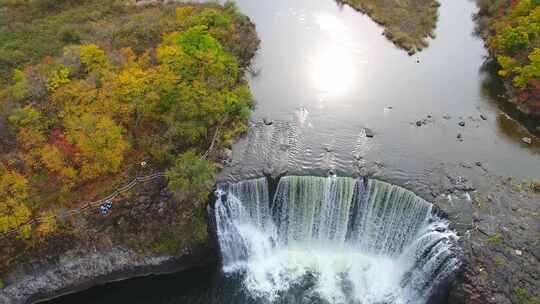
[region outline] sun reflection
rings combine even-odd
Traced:
[[[316,17],[315,20],[320,29],[329,39],[328,44],[320,48],[316,54],[310,59],[311,67],[310,73],[316,89],[327,95],[339,95],[345,93],[351,86],[355,77],[354,60],[353,61],[352,50],[347,46],[351,43],[351,38],[345,25],[341,20],[335,16],[322,15]]]
[[[345,50],[338,47],[330,47],[323,50],[314,58],[312,75],[316,89],[322,92],[332,95],[338,95],[344,93],[352,84],[354,76],[354,72],[352,59],[349,53]]]

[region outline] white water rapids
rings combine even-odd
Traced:
[[[456,254],[458,249],[455,245],[457,238],[454,232],[448,229],[448,223],[436,215],[431,204],[406,189],[380,181],[337,177],[286,176],[280,179],[272,201],[267,180],[263,178],[219,186],[214,210],[215,224],[223,262],[223,270],[227,273],[243,273],[243,286],[251,296],[272,303],[345,303],[376,304],[427,303],[453,278],[461,263]],[[303,291],[300,299],[291,291],[299,289]]]

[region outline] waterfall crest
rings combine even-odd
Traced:
[[[404,188],[374,179],[357,179],[342,177],[287,176],[281,178],[272,199],[266,178],[243,181],[235,184],[219,185],[214,211],[217,234],[225,272],[242,272],[245,276],[244,285],[254,297],[263,297],[272,301],[279,299],[283,294],[300,286],[308,292],[297,303],[309,303],[318,299],[333,303],[427,303],[433,295],[452,279],[461,263],[457,257],[456,234],[448,229],[448,223],[435,214],[431,204]]]

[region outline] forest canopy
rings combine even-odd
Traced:
[[[159,170],[170,168],[168,175],[172,190],[183,190],[187,181],[195,181],[200,189],[215,175],[215,166],[200,156],[215,139],[218,145],[226,145],[230,139],[245,130],[245,124],[254,102],[243,74],[259,44],[253,26],[246,17],[239,14],[233,4],[183,5],[177,6],[119,7],[117,3],[109,3],[96,12],[92,21],[78,26],[76,31],[69,33],[72,24],[48,47],[37,42],[40,49],[22,60],[13,60],[11,52],[26,51],[19,45],[22,35],[6,33],[5,28],[0,33],[6,42],[0,49],[0,70],[10,69],[10,78],[5,80],[0,90],[1,113],[0,120],[0,233],[22,225],[31,217],[63,207],[75,207],[83,197],[89,199],[111,190],[117,183],[141,171],[141,161]],[[4,4],[12,20],[18,20],[31,36],[46,29],[35,28],[35,24],[61,22],[53,18],[68,18],[57,7],[66,6],[66,11],[77,11],[96,2],[44,1],[13,1]],[[34,25],[25,23],[17,14],[29,5],[44,5],[51,15],[35,16]],[[52,230],[53,224],[49,223],[40,232]],[[198,176],[185,176],[197,174],[199,168],[206,169]]]

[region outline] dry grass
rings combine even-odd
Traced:
[[[405,49],[411,55],[427,47],[428,43],[426,39],[430,37],[434,38],[434,31],[438,17],[438,7],[441,5],[435,0],[336,0],[337,2],[349,5],[355,9],[368,15],[376,22],[385,27],[384,35],[401,48]]]

